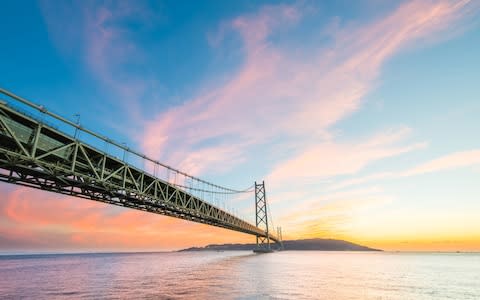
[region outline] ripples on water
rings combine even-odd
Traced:
[[[198,252],[164,253],[39,255],[0,256],[0,299],[26,298],[31,299],[76,299],[80,298],[95,299],[243,299],[460,299],[480,299],[480,254],[433,254],[356,252],[301,252],[286,251],[259,255],[248,252]]]

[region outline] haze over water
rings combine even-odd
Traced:
[[[0,256],[0,299],[28,298],[35,299],[87,298],[118,299],[254,299],[270,298],[275,299],[480,299],[480,253],[421,253],[285,251],[264,255],[258,255],[247,252],[202,252],[103,254],[26,255]]]

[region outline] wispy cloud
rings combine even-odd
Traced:
[[[476,150],[470,150],[451,153],[438,158],[436,158],[403,171],[396,171],[376,173],[361,177],[345,180],[330,186],[330,189],[340,189],[355,185],[363,184],[368,182],[389,179],[414,176],[423,174],[440,172],[460,168],[479,166],[480,162],[480,150],[474,149]]]
[[[471,150],[469,151],[464,151],[452,153],[436,159],[430,161],[413,168],[402,173],[401,176],[410,176],[446,170],[464,167],[472,166],[476,164],[480,164],[480,150]]]
[[[309,8],[301,4],[264,6],[256,12],[223,21],[219,33],[209,40],[216,47],[223,47],[224,40],[231,36],[240,37],[243,59],[239,67],[229,72],[227,77],[210,79],[193,97],[165,111],[142,111],[140,107],[160,84],[146,72],[128,72],[130,66],[146,66],[144,54],[147,50],[135,43],[128,28],[121,25],[124,21],[133,19],[146,26],[156,18],[147,8],[136,2],[89,5],[78,9],[78,15],[60,5],[44,2],[42,6],[53,39],[62,29],[71,32],[72,40],[63,40],[62,51],[80,51],[82,59],[92,75],[116,96],[125,113],[136,122],[127,122],[135,128],[132,136],[147,154],[197,175],[230,170],[247,161],[268,161],[269,165],[261,166],[271,182],[279,185],[294,174],[319,180],[340,175],[354,175],[373,162],[424,148],[426,143],[409,141],[409,127],[392,130],[377,129],[378,135],[369,135],[363,140],[341,140],[335,133],[335,126],[359,110],[363,104],[363,99],[376,85],[385,62],[404,49],[444,39],[462,28],[463,20],[479,7],[472,1],[427,1],[404,2],[394,10],[369,23],[353,24],[343,22],[312,31],[310,40],[329,40],[327,44],[290,44],[284,33],[301,26]],[[140,212],[117,209],[75,198],[54,197],[49,194],[34,195],[22,188],[7,196],[1,207],[2,219],[2,236],[24,243],[40,243],[43,236],[55,236],[57,241],[73,246],[137,247],[153,249],[186,245],[195,242],[187,237],[201,236],[202,243],[221,240],[213,229]],[[331,201],[327,203],[318,200],[304,201],[281,218],[294,234],[337,235],[348,219],[353,207],[382,203],[391,199],[377,190],[327,195]],[[387,171],[341,182],[332,188],[344,188],[352,185],[395,176],[410,176],[478,163],[478,150],[472,150],[439,158],[398,174]],[[77,37],[82,42],[81,51],[69,46]],[[285,199],[309,197],[301,193],[284,194]],[[256,157],[260,149],[272,157]],[[58,9],[64,18],[59,20],[55,13]],[[224,239],[230,242],[233,233],[229,233]],[[63,214],[51,213],[61,209]],[[220,83],[211,85],[212,80]]]
[[[134,34],[127,25],[134,23],[136,30],[149,28],[164,17],[158,10],[153,10],[144,2],[57,5],[43,0],[41,7],[52,38],[63,52],[79,52],[93,75],[114,94],[113,98],[130,118],[131,135],[149,155],[198,174],[215,166],[232,167],[247,159],[251,159],[256,147],[273,148],[267,144],[273,140],[281,141],[275,145],[296,153],[306,153],[308,146],[331,136],[331,127],[360,108],[363,97],[374,85],[383,63],[396,52],[414,43],[439,39],[442,35],[434,34],[452,26],[471,11],[471,1],[413,1],[402,4],[393,12],[369,24],[349,24],[317,29],[310,38],[315,40],[327,34],[333,41],[326,45],[287,46],[273,42],[272,37],[282,40],[285,30],[294,30],[311,11],[311,7],[299,3],[292,5],[267,5],[255,12],[222,22],[218,35],[210,36],[210,42],[220,48],[226,36],[240,35],[243,45],[244,60],[240,68],[232,71],[228,80],[222,79],[219,86],[200,88],[199,94],[178,106],[152,116],[156,111],[146,112],[142,110],[151,95],[162,86],[149,73],[147,59],[148,50],[135,43]],[[82,51],[71,47],[72,41],[63,37],[66,30]]]
[[[419,143],[403,146],[397,144],[403,140],[410,130],[407,128],[381,134],[373,137],[364,142],[354,143],[342,143],[327,142],[309,147],[306,151],[287,161],[283,162],[273,170],[269,176],[270,181],[279,184],[289,181],[293,176],[297,180],[304,178],[322,179],[345,174],[353,174],[359,171],[373,161],[406,153],[418,149],[424,148],[427,143]]]
[[[442,1],[438,2],[414,1],[399,6],[395,11],[381,19],[363,26],[338,27],[330,33],[334,42],[310,51],[298,51],[275,43],[271,39],[280,29],[293,28],[302,21],[304,7],[300,5],[288,6],[269,6],[253,14],[238,17],[222,26],[222,35],[240,34],[244,45],[245,61],[228,81],[178,106],[160,114],[147,124],[145,132],[141,139],[144,150],[154,157],[162,157],[176,165],[182,165],[186,159],[195,164],[198,171],[212,169],[212,160],[206,161],[195,153],[207,149],[213,156],[217,149],[225,149],[225,145],[233,146],[228,152],[220,151],[215,160],[219,163],[226,160],[229,156],[252,160],[255,147],[266,147],[273,151],[280,146],[300,155],[314,154],[321,150],[316,144],[331,136],[331,127],[360,108],[364,97],[374,86],[383,63],[394,54],[406,47],[434,39],[441,30],[449,28],[468,11],[468,2],[458,2]],[[275,170],[286,168],[282,163],[289,164],[296,159],[291,157],[285,162],[278,162]],[[272,147],[268,144],[273,140],[282,141]],[[325,33],[324,29],[318,28],[317,37]],[[386,154],[378,153],[381,159]]]
[[[66,3],[55,3],[51,1],[40,1],[40,5],[51,39],[64,56],[80,61],[92,78],[98,82],[98,87],[109,95],[97,102],[97,108],[112,112],[112,107],[124,116],[129,118],[129,128],[134,127],[131,134],[142,127],[143,116],[142,105],[151,104],[151,99],[146,98],[161,88],[161,84],[149,73],[148,55],[146,50],[135,41],[135,35],[139,32],[146,31],[163,18],[160,12],[151,9],[145,1],[125,2],[105,2],[77,1]],[[125,126],[110,122],[111,127],[122,130],[128,130]],[[133,30],[131,24],[135,25]]]

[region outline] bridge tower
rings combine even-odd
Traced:
[[[284,250],[283,241],[282,233],[282,229],[281,227],[277,227],[277,236],[279,240],[279,250]]]
[[[264,180],[263,182],[258,184],[255,181],[255,196],[256,218],[256,226],[259,228],[265,228],[266,233],[266,237],[256,235],[256,247],[255,252],[272,252],[271,248],[269,234],[268,214],[267,209],[266,194]]]

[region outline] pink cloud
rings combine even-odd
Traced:
[[[390,178],[394,176],[394,172],[381,172],[383,173],[372,174],[367,176],[345,180],[330,186],[329,189],[333,190],[340,189],[354,185],[357,185],[368,182]]]
[[[435,159],[417,166],[413,168],[402,173],[401,176],[410,176],[447,170],[464,167],[467,167],[480,164],[480,150],[471,150],[467,151],[456,152],[436,159]]]
[[[324,149],[308,148],[312,140],[322,141],[329,133],[333,125],[358,110],[362,103],[362,99],[372,88],[384,62],[400,50],[415,43],[433,40],[437,33],[455,24],[469,9],[468,3],[412,1],[401,5],[393,12],[383,18],[364,26],[337,28],[332,31],[335,42],[328,48],[320,47],[316,50],[303,51],[301,55],[291,49],[278,46],[269,40],[270,36],[282,28],[295,26],[296,22],[301,22],[302,6],[287,6],[269,7],[256,13],[239,17],[230,22],[230,31],[223,26],[222,34],[239,33],[243,40],[246,60],[243,65],[231,79],[201,95],[158,115],[145,125],[145,134],[139,139],[144,150],[153,157],[161,157],[173,165],[182,165],[184,160],[195,161],[198,170],[207,169],[228,159],[228,155],[245,159],[254,151],[253,147],[262,145],[275,138],[283,139],[283,149],[294,149],[302,155],[314,155],[323,150],[331,154],[336,150],[324,143]],[[207,149],[213,160],[206,160],[195,152]],[[217,142],[199,147],[199,143],[215,139]],[[221,151],[226,145],[235,146],[227,153]],[[378,152],[379,158],[385,157],[386,153]],[[289,158],[287,163],[291,165],[294,158]],[[317,34],[324,34],[320,27]],[[276,170],[287,167],[277,166]]]
[[[308,178],[313,178],[320,179],[345,174],[352,174],[357,172],[366,166],[370,162],[397,155],[425,147],[426,143],[420,143],[403,146],[396,145],[408,134],[409,129],[401,129],[401,130],[387,134],[376,135],[365,142],[355,144],[349,143],[340,144],[329,141],[314,146],[308,147],[306,151],[287,161],[283,162],[273,170],[269,176],[269,181],[279,184],[290,181],[293,175],[297,179]]]
[[[424,143],[402,144],[407,131],[400,130],[372,137],[366,141],[338,142],[331,136],[332,127],[359,109],[363,98],[375,85],[383,64],[396,53],[407,47],[431,42],[440,39],[459,25],[462,18],[470,13],[472,4],[467,1],[412,1],[401,5],[394,11],[367,25],[352,24],[331,29],[330,33],[334,41],[331,45],[297,52],[272,42],[270,37],[287,28],[293,28],[302,21],[303,6],[269,6],[255,13],[239,17],[227,22],[221,35],[239,34],[244,44],[245,61],[241,67],[227,79],[221,78],[219,86],[205,87],[198,95],[178,106],[158,114],[144,123],[144,133],[133,133],[147,154],[194,174],[231,168],[248,159],[254,159],[255,147],[268,147],[269,152],[292,150],[290,155],[277,162],[269,176],[275,182],[283,181],[292,173],[316,178],[356,173],[371,162],[425,147]],[[35,216],[29,200],[17,200],[5,214],[10,221],[27,226],[25,240],[37,225],[47,231],[50,226],[67,228],[72,242],[84,245],[91,243],[122,246],[140,245],[144,247],[159,247],[192,242],[180,234],[179,230],[166,230],[167,223],[158,222],[141,212],[120,213],[117,217],[108,216],[109,208],[90,211],[78,207],[85,217],[67,211],[65,219],[58,219],[55,215]],[[143,80],[124,80],[116,76],[116,71],[126,59],[134,54],[141,56],[142,50],[128,40],[122,31],[111,25],[115,19],[124,17],[123,12],[105,8],[89,12],[83,35],[86,39],[86,60],[94,75],[124,99],[124,107],[135,119],[144,120],[136,104],[138,95],[144,92],[150,82]],[[447,160],[420,167],[415,173],[451,165]],[[47,202],[45,209],[70,209]],[[344,216],[332,216],[331,224],[340,221]],[[266,145],[274,139],[282,139],[273,147]],[[144,233],[155,232],[156,226],[163,229],[158,235]],[[172,222],[176,227],[187,226],[179,221]],[[209,234],[199,229],[196,233],[202,237]],[[325,34],[323,28],[318,28],[318,35]],[[303,227],[318,224],[303,222]],[[103,228],[111,234],[100,232],[98,228]],[[121,227],[129,229],[120,232]]]
[[[403,171],[396,171],[376,173],[361,177],[349,179],[340,182],[330,186],[329,189],[335,190],[338,189],[342,189],[354,185],[364,184],[368,182],[389,179],[413,176],[430,173],[434,173],[444,171],[461,168],[477,166],[480,165],[480,150],[469,150],[465,151],[456,152],[442,156],[420,164],[416,166]]]
[[[364,26],[352,25],[331,27],[328,33],[335,39],[331,46],[301,50],[301,45],[296,46],[300,51],[276,45],[269,39],[288,28],[294,28],[311,9],[303,5],[272,5],[261,8],[258,12],[237,17],[222,24],[214,43],[218,46],[226,35],[238,33],[244,42],[245,63],[223,84],[212,88],[206,87],[201,94],[146,121],[139,102],[144,94],[160,85],[155,80],[126,74],[122,69],[127,63],[143,64],[145,50],[134,43],[127,28],[122,27],[122,21],[132,19],[147,27],[163,16],[138,3],[111,3],[81,7],[53,6],[43,1],[41,6],[53,40],[65,47],[58,33],[66,30],[79,39],[84,46],[84,58],[93,75],[114,93],[116,99],[135,125],[130,133],[149,155],[176,166],[192,167],[191,172],[198,174],[214,165],[222,165],[230,157],[235,157],[227,166],[233,166],[247,159],[252,147],[276,138],[284,139],[283,149],[295,147],[301,152],[311,139],[328,137],[331,126],[355,111],[361,106],[361,99],[374,85],[383,62],[395,53],[415,41],[431,40],[438,37],[435,33],[448,27],[467,13],[472,4],[467,2],[438,1],[414,1],[403,4],[387,16]],[[63,27],[66,19],[75,20],[76,26]],[[325,29],[318,28],[318,36],[325,35]],[[78,11],[80,16],[73,15],[71,11]],[[203,142],[216,140],[207,145]],[[143,130],[139,138],[139,128]],[[120,125],[111,123],[114,128]]]

